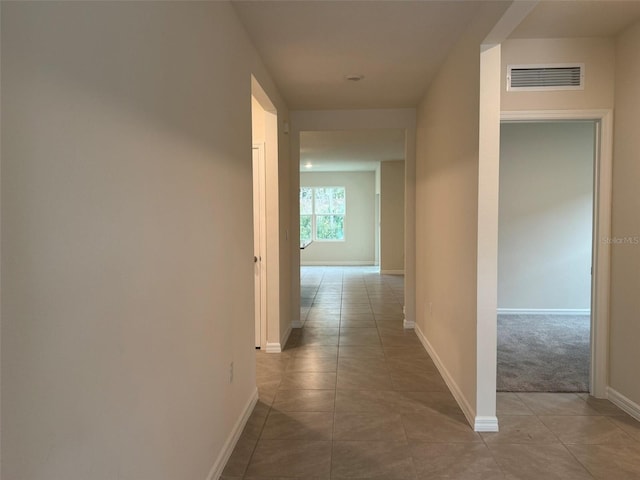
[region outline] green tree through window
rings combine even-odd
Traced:
[[[312,240],[321,241],[343,241],[345,237],[344,232],[344,219],[346,212],[346,193],[344,187],[300,187],[300,243],[306,243]]]

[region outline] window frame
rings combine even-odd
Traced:
[[[301,221],[302,217],[311,217],[311,238],[304,241],[322,242],[333,243],[346,241],[346,219],[347,201],[346,186],[335,185],[329,186],[317,185],[319,186],[300,186],[299,198],[302,190],[305,189],[311,190],[311,213],[304,213],[300,210],[299,214],[300,220],[300,225],[302,225]],[[344,193],[344,213],[316,213],[316,189],[341,189]],[[342,238],[336,239],[318,238],[317,233],[317,217],[342,217]],[[301,237],[299,242],[304,243]]]

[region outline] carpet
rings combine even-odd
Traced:
[[[586,315],[565,316],[553,315],[498,315],[497,390],[501,392],[589,392],[590,347],[590,317]]]

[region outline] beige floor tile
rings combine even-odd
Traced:
[[[355,370],[362,373],[374,373],[379,371],[388,373],[389,371],[386,360],[382,357],[367,358],[365,357],[347,357],[340,355],[339,356],[337,364],[340,371],[346,371]]]
[[[403,441],[407,440],[400,415],[395,413],[360,413],[336,413],[335,417],[334,436],[334,440],[339,441],[379,441],[384,442]]]
[[[394,411],[389,403],[387,394],[391,392],[380,390],[339,390],[336,391],[335,412],[386,412],[393,413]]]
[[[246,470],[257,443],[258,439],[247,435],[241,435],[223,471],[222,478],[231,477],[236,476],[242,478]]]
[[[356,319],[352,318],[341,318],[340,323],[341,327],[350,328],[375,328],[376,324],[373,319],[361,318]]]
[[[396,371],[391,371],[391,376],[394,390],[403,391],[434,391],[447,392],[449,390],[439,373],[425,373],[407,372],[399,373]]]
[[[271,410],[265,424],[260,438],[268,440],[274,439],[319,440],[332,440],[334,412],[282,412]]]
[[[337,368],[337,356],[322,357],[308,356],[304,357],[296,357],[290,361],[287,368],[287,372],[336,372]]]
[[[364,369],[339,369],[337,376],[337,389],[348,389],[365,390],[370,389],[389,390],[393,389],[391,378],[386,371],[368,371]]]
[[[509,415],[534,415],[533,411],[520,399],[516,393],[498,392],[496,400],[498,405],[496,407],[498,416]]]
[[[495,443],[528,444],[556,444],[560,442],[556,435],[536,416],[518,415],[510,416],[502,415],[498,417],[499,425],[499,432],[494,432],[480,433],[486,444]]]
[[[463,415],[449,414],[415,413],[413,414],[403,414],[402,419],[407,437],[410,441],[441,443],[460,443],[481,442],[480,436],[472,429]]]
[[[640,479],[640,443],[625,445],[571,445],[567,447],[573,454],[587,469],[596,479],[603,480],[636,480]]]
[[[598,415],[598,412],[591,407],[581,398],[577,394],[557,393],[518,393],[518,397],[537,415]]]
[[[280,390],[303,389],[320,389],[324,390],[329,389],[334,389],[336,385],[336,373],[304,372],[293,372],[285,374],[279,387]]]
[[[410,448],[416,470],[418,480],[442,480],[446,479],[465,480],[501,480],[505,478],[500,468],[485,445],[480,443],[458,444],[414,443]]]
[[[326,357],[333,356],[337,357],[338,353],[338,346],[307,345],[296,347],[293,353],[294,358],[313,357]]]
[[[607,399],[599,399],[589,395],[584,396],[586,397],[582,397],[590,407],[597,411],[600,415],[608,415],[613,416],[626,415],[622,410]]]
[[[621,428],[628,434],[640,442],[640,422],[636,420],[628,415],[618,416],[609,418],[615,424]]]
[[[309,345],[338,346],[339,336],[318,335],[316,336],[304,336],[300,338],[299,345]]]
[[[343,345],[339,347],[339,354],[340,358],[354,357],[369,358],[385,358],[385,353],[381,345]]]
[[[404,442],[372,442],[350,441],[334,441],[333,446],[331,476],[333,480],[353,479],[384,480],[409,480],[416,479],[415,471],[408,444]]]
[[[279,390],[276,395],[272,405],[273,410],[284,412],[330,412],[334,411],[336,390]]]
[[[381,341],[377,331],[369,332],[376,329],[360,328],[355,328],[349,333],[341,334],[339,338],[339,346],[357,345],[359,346],[374,345],[381,345]],[[358,333],[358,331],[363,331],[363,333]]]
[[[332,442],[328,441],[280,440],[264,440],[260,439],[257,445],[247,469],[246,476],[283,477],[322,478],[329,478],[331,466],[331,456]]]
[[[437,414],[448,415],[452,414],[457,415],[464,415],[456,401],[449,391],[437,392],[424,392],[420,391],[416,392],[408,391],[386,391],[383,395],[391,409],[398,413],[410,414],[414,413]]]
[[[539,416],[540,420],[551,430],[555,433],[562,442],[566,444],[621,444],[633,442],[636,443],[634,439],[626,433],[606,416]]]
[[[563,445],[548,445],[500,444],[494,443],[487,446],[508,480],[594,480],[591,475],[574,457]]]

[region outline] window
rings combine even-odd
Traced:
[[[344,241],[344,221],[346,210],[346,196],[344,187],[300,187],[300,240],[302,244],[306,243],[312,240],[319,241]]]

